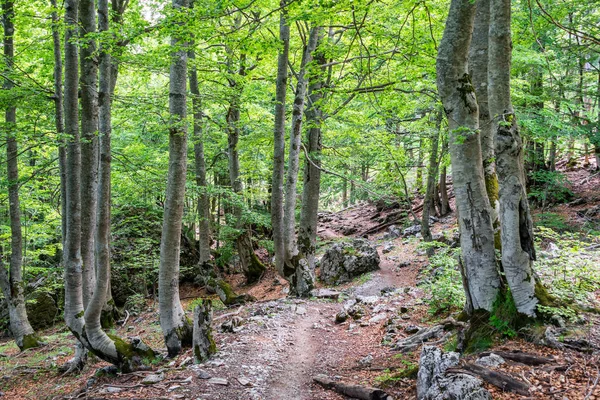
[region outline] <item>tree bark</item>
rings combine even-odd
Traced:
[[[511,0],[490,0],[489,58],[488,71],[488,87],[490,110],[493,117],[493,127],[495,134],[496,163],[500,189],[500,213],[502,252],[502,265],[516,308],[520,313],[534,317],[538,301],[535,294],[535,278],[532,267],[532,262],[535,258],[535,253],[532,229],[533,225],[527,198],[523,154],[523,146],[515,114],[511,102],[510,94],[511,42]]]
[[[98,169],[98,82],[97,77],[98,71],[96,42],[93,37],[96,33],[96,12],[94,0],[79,0],[80,35],[82,42],[79,56],[81,72],[80,77],[81,105],[81,231],[81,246],[83,294],[84,307],[87,307],[95,289],[96,279],[94,248],[94,239],[96,228],[96,220]]]
[[[316,242],[321,174],[322,133],[323,113],[321,106],[325,97],[324,90],[327,85],[324,75],[326,70],[321,66],[320,74],[311,78],[308,99],[309,106],[306,111],[307,130],[307,156],[304,167],[303,189],[301,211],[298,235],[298,260],[295,264],[295,270],[290,280],[290,293],[303,297],[309,296],[315,282],[315,262]],[[315,54],[315,61],[320,65],[326,64],[325,54],[320,51]]]
[[[441,111],[439,111],[437,116],[435,129],[431,135],[431,145],[428,170],[426,189],[423,206],[421,226],[421,233],[424,241],[428,242],[432,242],[432,235],[429,226],[429,222],[435,187],[435,182],[438,172],[438,164],[439,166],[438,155],[439,139],[441,132],[441,126],[443,115]],[[433,256],[433,248],[428,248],[427,251],[428,256]]]
[[[296,220],[295,216],[296,208],[297,185],[299,168],[299,162],[303,115],[308,81],[307,70],[307,66],[312,60],[314,51],[317,45],[320,28],[319,26],[315,26],[310,29],[308,41],[305,47],[298,76],[292,114],[292,126],[290,136],[290,145],[288,159],[288,168],[287,173],[283,223],[284,242],[285,252],[285,263],[288,263],[297,253],[296,235],[295,232]],[[292,265],[290,272],[295,269]],[[287,274],[284,272],[287,280]],[[284,266],[284,270],[288,269]]]
[[[472,80],[477,100],[479,112],[479,126],[484,178],[492,213],[492,221],[496,235],[499,234],[499,222],[498,218],[499,206],[498,180],[496,172],[494,149],[494,139],[488,101],[488,52],[489,44],[488,37],[490,13],[489,0],[477,0],[476,13],[471,44],[469,51],[468,69]]]
[[[160,253],[159,282],[159,299],[160,323],[167,348],[170,357],[176,356],[181,350],[182,346],[191,346],[192,334],[192,325],[185,315],[179,297],[179,273],[180,247],[187,165],[186,85],[187,77],[187,53],[184,41],[174,33],[171,42],[173,50],[170,72],[169,108],[171,118],[169,129],[169,165],[167,187],[162,230]],[[173,6],[176,11],[188,6],[188,0],[173,0]]]
[[[39,341],[28,320],[25,304],[25,286],[23,280],[23,240],[21,226],[20,201],[19,194],[18,149],[17,139],[16,106],[10,99],[5,111],[5,123],[6,143],[8,192],[11,239],[11,251],[9,275],[6,271],[4,265],[0,265],[0,282],[8,307],[11,332],[20,350],[39,346]],[[2,3],[2,19],[4,31],[3,45],[6,68],[5,73],[9,76],[4,81],[3,89],[10,92],[14,86],[13,82],[10,78],[14,63],[14,20],[15,16],[14,9],[14,4],[12,0],[7,0]]]
[[[193,341],[194,363],[201,363],[209,359],[216,351],[216,345],[213,338],[211,325],[212,321],[212,305],[211,300],[202,300],[202,302],[195,307],[193,311],[194,315],[193,324],[194,322],[193,333]]]
[[[485,187],[478,121],[478,108],[473,87],[467,69],[467,61],[476,5],[469,0],[452,0],[442,40],[439,47],[437,61],[437,86],[449,123],[449,147],[453,171],[453,181],[458,211],[458,219],[461,235],[461,245],[463,264],[463,274],[467,299],[467,313],[482,309],[490,312],[500,286],[500,278],[496,269],[491,211]]]
[[[198,199],[197,207],[199,223],[199,264],[204,271],[206,264],[211,261],[210,230],[210,198],[207,192],[208,184],[207,184],[203,137],[203,121],[202,102],[200,96],[196,66],[193,63],[195,59],[195,51],[192,47],[189,52],[189,57],[192,63],[190,69],[190,91],[192,95],[193,123],[194,152],[196,183],[200,191]]]
[[[283,214],[284,192],[283,192],[285,168],[285,126],[286,96],[288,80],[289,47],[290,37],[290,29],[286,21],[286,13],[284,8],[281,13],[280,18],[280,36],[281,48],[278,55],[278,64],[276,86],[274,140],[273,170],[272,179],[271,206],[271,216],[273,231],[273,236],[276,268],[281,276],[285,276],[283,269],[285,256],[284,236],[283,225]],[[285,6],[285,0],[281,0],[281,7]]]

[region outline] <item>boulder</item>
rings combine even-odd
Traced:
[[[475,363],[484,367],[490,367],[494,368],[499,366],[500,365],[505,363],[505,360],[500,356],[493,353],[492,353],[487,356],[479,357],[481,358],[477,359]]]
[[[350,243],[338,243],[332,246],[323,256],[320,263],[320,279],[327,284],[339,284],[351,281],[356,277],[365,273],[379,269],[380,258],[375,247],[369,244],[368,240],[360,239],[356,239]]]
[[[417,224],[404,229],[403,234],[404,237],[421,234],[420,233],[421,231],[421,226]]]
[[[383,240],[388,240],[395,239],[401,236],[402,234],[401,230],[397,227],[397,226],[393,225],[389,227],[388,227],[386,232],[383,236]]]
[[[459,354],[455,352],[443,353],[439,348],[432,346],[424,346],[421,353],[417,378],[417,400],[460,400],[464,399],[475,400],[493,400],[492,396],[486,389],[482,387],[483,383],[480,379],[466,374],[455,374],[445,375],[446,370],[451,367],[457,366],[459,362]]]
[[[55,300],[49,293],[42,291],[37,291],[32,298],[33,301],[28,301],[26,304],[27,314],[30,322],[34,330],[40,330],[52,326],[56,320],[60,312]]]

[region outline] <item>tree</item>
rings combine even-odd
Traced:
[[[0,287],[5,297],[8,306],[11,332],[18,347],[22,350],[38,346],[40,342],[28,320],[25,304],[25,286],[23,280],[23,238],[21,226],[21,215],[19,193],[19,183],[17,131],[16,106],[14,100],[6,106],[4,130],[6,134],[6,144],[8,192],[11,239],[11,252],[9,269],[8,273],[0,258]],[[14,4],[12,0],[4,0],[2,4],[4,36],[3,44],[6,67],[6,78],[3,86],[4,90],[11,91],[14,87],[12,72],[14,60],[14,20],[15,16],[14,9]]]
[[[471,313],[477,310],[491,311],[500,289],[500,279],[496,267],[490,205],[485,187],[479,130],[478,107],[473,86],[468,71],[468,54],[474,21],[476,5],[469,0],[452,0],[442,40],[439,46],[436,68],[438,89],[449,124],[449,149],[451,157],[454,186],[461,238],[463,278],[467,301],[466,311]]]
[[[500,217],[502,249],[502,265],[516,308],[520,313],[534,317],[538,301],[535,292],[536,279],[532,267],[532,261],[536,259],[533,238],[533,225],[527,197],[523,155],[523,145],[516,116],[511,102],[510,89],[510,77],[512,46],[511,37],[511,0],[490,0],[489,52],[488,71],[488,91],[490,111],[493,118],[492,124],[495,137],[495,150],[497,171],[500,189]]]
[[[276,268],[281,276],[285,276],[284,272],[285,252],[283,217],[284,194],[283,189],[284,184],[285,162],[285,127],[286,97],[288,81],[288,71],[290,36],[290,29],[286,21],[285,0],[281,2],[282,10],[280,15],[279,38],[282,47],[279,51],[277,65],[276,91],[273,164],[271,203],[271,220],[273,231],[273,236]]]
[[[187,134],[186,111],[187,53],[185,38],[181,37],[182,33],[176,30],[172,35],[171,43],[172,51],[172,58],[170,72],[169,99],[169,110],[171,118],[169,129],[169,167],[164,212],[160,252],[159,283],[159,298],[160,322],[169,356],[173,357],[181,351],[182,346],[191,346],[192,338],[192,323],[185,315],[179,297],[179,268],[181,235],[187,165]],[[173,0],[174,17],[180,19],[188,6],[188,0]]]

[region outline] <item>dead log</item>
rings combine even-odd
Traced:
[[[484,367],[474,364],[465,364],[458,367],[450,368],[446,369],[446,374],[451,374],[460,373],[472,375],[480,378],[486,382],[495,386],[505,391],[517,393],[523,396],[528,396],[530,385],[510,375],[488,369]]]
[[[313,381],[327,389],[332,390],[345,396],[361,400],[393,400],[391,396],[381,389],[358,385],[354,385],[335,381],[325,375],[318,375],[313,377]]]
[[[205,299],[196,305],[193,311],[194,316],[193,323],[193,345],[194,363],[201,363],[209,359],[216,351],[216,345],[212,335],[212,329],[211,325],[212,319],[212,305],[211,300]]]
[[[533,354],[516,351],[507,352],[501,351],[494,351],[492,352],[486,352],[480,353],[480,356],[487,356],[493,353],[505,359],[518,362],[524,364],[533,366],[553,363],[557,361],[552,357],[548,357],[538,356]]]

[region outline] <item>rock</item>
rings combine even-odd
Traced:
[[[380,290],[381,295],[391,295],[395,293],[396,289],[397,288],[393,287],[389,286],[391,287],[384,287],[384,288]]]
[[[207,371],[199,369],[196,373],[198,378],[201,379],[206,380],[211,378],[211,376]]]
[[[371,365],[373,360],[373,356],[370,354],[369,354],[358,361],[359,365],[364,366],[362,367],[367,367]]]
[[[209,384],[213,384],[217,385],[228,386],[229,384],[228,380],[224,378],[210,378],[208,381]]]
[[[356,305],[352,307],[347,311],[347,314],[356,320],[362,318],[364,315],[365,311],[362,306]]]
[[[107,393],[118,393],[124,390],[122,388],[107,386],[104,391]]]
[[[221,324],[221,329],[223,332],[227,332],[234,333],[238,332],[242,329],[241,326],[243,324],[243,320],[241,317],[235,316],[232,319]]]
[[[384,244],[382,249],[382,253],[385,254],[389,253],[395,249],[395,245],[393,244],[394,243],[388,242]]]
[[[404,237],[411,236],[415,235],[420,234],[421,230],[421,226],[417,224],[404,229],[403,234]]]
[[[180,362],[179,366],[185,366],[191,364],[192,364],[193,360],[192,357],[187,357]]]
[[[396,226],[392,225],[393,226],[388,227],[386,232],[383,236],[384,241],[385,240],[389,240],[394,239],[400,237],[402,233],[400,229]]]
[[[490,354],[490,355],[482,357],[476,360],[475,363],[482,366],[487,367],[492,367],[494,368],[499,366],[500,365],[505,363],[505,361],[502,357],[497,355],[493,353]]]
[[[458,365],[459,359],[459,354],[455,352],[444,353],[436,347],[432,346],[424,346],[421,352],[417,382],[417,400],[448,400],[452,399],[487,400],[492,400],[492,396],[487,390],[483,388],[481,380],[472,376],[463,374],[453,374],[445,377],[445,373],[448,368]]]
[[[304,315],[308,312],[307,311],[305,307],[297,306],[296,309],[296,314],[300,315]]]
[[[397,268],[405,268],[409,266],[410,266],[410,262],[406,261],[404,261],[400,262],[397,266]]]
[[[240,384],[241,385],[247,387],[251,387],[254,385],[247,379],[242,377],[238,377],[237,380]]]
[[[373,305],[377,303],[380,299],[378,296],[359,296],[361,295],[357,296],[356,297],[357,302],[362,303],[366,305]]]
[[[415,334],[419,332],[421,328],[417,326],[413,325],[407,325],[404,329],[404,331],[408,334]]]
[[[368,240],[360,239],[356,239],[351,242],[337,243],[327,250],[320,262],[320,279],[327,284],[339,284],[347,282],[362,274],[380,269],[379,268],[380,259],[375,247],[369,244]]]
[[[60,312],[56,302],[53,297],[49,293],[42,291],[38,291],[33,294],[32,299],[26,302],[26,306],[28,318],[34,330],[40,330],[52,326]]]
[[[343,310],[339,312],[338,312],[335,317],[335,323],[339,323],[338,324],[345,322],[348,318],[349,317],[348,313],[344,310]]]
[[[405,306],[401,306],[400,309],[400,313],[404,314],[408,312],[409,310],[409,308]]]
[[[181,386],[179,385],[175,385],[171,386],[167,389],[169,393],[170,392],[171,392],[177,389],[181,388]]]
[[[313,289],[310,293],[310,297],[321,298],[337,300],[340,296],[340,292],[334,290],[328,289]]]
[[[388,316],[384,313],[380,313],[371,318],[370,318],[368,322],[371,324],[375,324],[385,320],[387,317]]]
[[[111,376],[117,375],[116,374],[120,371],[117,367],[113,365],[109,365],[98,369],[95,374],[96,377]]]
[[[145,385],[150,385],[158,383],[164,380],[164,376],[161,372],[160,374],[150,374],[145,377],[142,381],[141,383]]]

